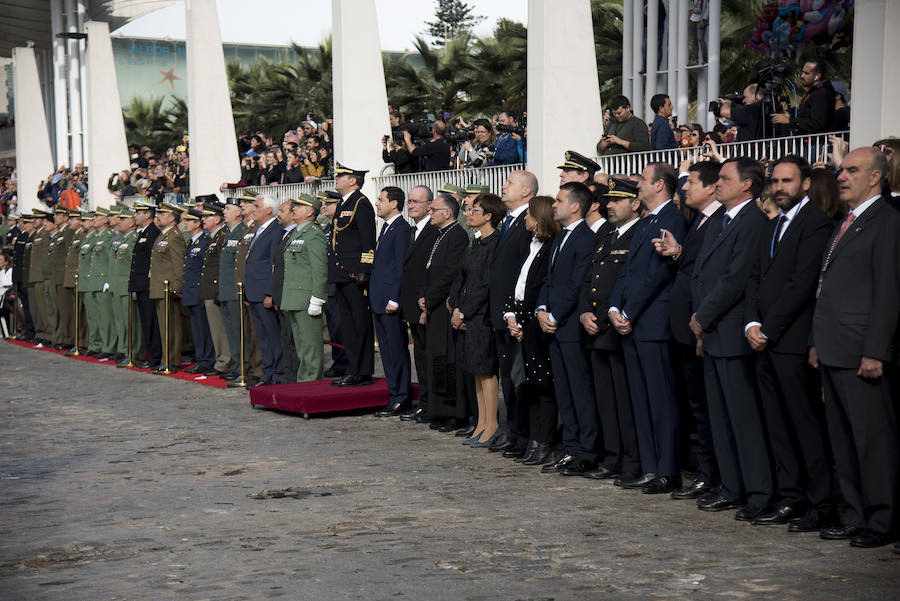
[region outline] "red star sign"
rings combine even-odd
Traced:
[[[174,84],[175,80],[180,80],[181,78],[175,75],[174,72],[175,67],[173,65],[168,71],[158,70],[164,77],[156,83],[160,84],[166,81],[170,82],[171,89],[174,90]]]

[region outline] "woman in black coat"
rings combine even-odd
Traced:
[[[469,227],[480,233],[470,249],[462,268],[451,289],[447,304],[451,311],[451,326],[457,331],[456,350],[459,366],[474,377],[477,406],[477,422],[473,435],[467,442],[474,447],[486,447],[495,442],[500,434],[498,415],[499,384],[497,355],[492,326],[488,318],[488,290],[489,268],[499,237],[496,227],[506,214],[506,209],[498,196],[484,192],[475,198],[471,207],[466,209],[466,220]]]
[[[529,254],[521,265],[517,285],[508,298],[504,315],[511,335],[520,342],[524,366],[524,381],[516,390],[517,397],[528,407],[530,428],[532,439],[522,458],[515,460],[527,465],[540,465],[546,462],[552,453],[557,431],[557,412],[549,354],[549,338],[541,329],[534,313],[537,303],[537,298],[547,276],[552,239],[560,232],[560,227],[553,217],[553,199],[548,196],[537,196],[531,200],[525,218],[526,228],[533,233]],[[524,289],[521,284],[524,278]]]

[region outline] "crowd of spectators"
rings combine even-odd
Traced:
[[[320,123],[316,122],[313,115],[308,114],[306,119],[295,129],[291,129],[284,133],[281,143],[271,139],[262,132],[257,132],[240,136],[238,140],[239,152],[241,156],[241,179],[230,187],[262,186],[303,183],[314,183],[323,179],[330,179],[333,175],[333,163],[332,120],[328,119]]]

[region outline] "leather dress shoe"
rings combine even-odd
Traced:
[[[613,484],[616,486],[622,486],[624,482],[630,481],[640,477],[642,474],[628,473],[623,473],[613,479]]]
[[[889,534],[878,532],[868,528],[864,529],[855,536],[850,539],[850,546],[861,548],[873,548],[883,546],[889,544],[895,540],[895,537]]]
[[[721,511],[736,508],[737,504],[720,494],[709,494],[700,497],[697,501],[697,508],[704,511]]]
[[[461,429],[454,433],[456,437],[464,437],[462,438],[470,437],[474,434],[475,430],[475,425],[471,425]]]
[[[140,369],[150,369],[154,368],[154,365],[149,361],[144,361],[137,363],[136,367]]]
[[[553,451],[553,446],[549,443],[538,443],[531,455],[522,459],[520,464],[529,466],[544,465],[550,458]]]
[[[528,447],[524,448],[518,447],[513,447],[513,448],[502,451],[502,457],[511,459],[515,460],[518,459],[522,459],[525,455],[526,451]]]
[[[399,403],[390,403],[374,413],[375,417],[393,417],[398,415],[406,409]]]
[[[504,437],[498,437],[495,443],[490,446],[489,449],[490,452],[502,452],[511,449],[515,448],[516,444],[508,438]]]
[[[420,408],[415,408],[400,413],[399,416],[402,421],[415,421],[418,416],[424,415],[424,409]]]
[[[695,499],[703,495],[711,490],[711,486],[708,482],[699,478],[694,480],[691,484],[686,487],[673,491],[670,495],[672,499],[680,500]]]
[[[368,385],[373,383],[373,379],[371,375],[363,375],[347,374],[340,379],[332,382],[332,385],[347,387],[353,386]]]
[[[198,364],[188,369],[185,369],[184,372],[185,373],[197,375],[198,374],[202,374],[205,370],[206,369]]]
[[[652,481],[657,478],[657,474],[653,473],[647,473],[630,480],[623,480],[621,484],[622,488],[627,489],[641,489]]]
[[[581,458],[576,458],[576,459],[559,470],[559,473],[564,476],[583,476],[585,472],[595,469],[597,463]]]
[[[676,475],[677,476],[660,476],[650,481],[641,489],[644,494],[665,494],[670,493],[677,489],[681,483],[681,477]]]
[[[430,424],[434,420],[430,416],[423,412],[415,417],[414,420],[416,423],[423,424]]]
[[[600,480],[616,478],[619,474],[601,464],[594,469],[590,470],[584,472],[583,476],[587,478]]]
[[[237,374],[232,372],[228,372],[220,376],[222,380],[228,381],[232,381],[236,380],[240,377],[239,374]]]
[[[778,525],[785,524],[797,517],[797,511],[794,507],[785,505],[785,506],[778,507],[774,510],[760,515],[752,520],[752,525]]]
[[[542,466],[541,471],[543,473],[557,473],[577,458],[567,453],[553,463]]]
[[[820,529],[820,538],[827,540],[846,540],[851,539],[860,533],[862,529],[854,526],[842,525],[837,525]]]
[[[832,527],[839,524],[839,520],[836,515],[830,514],[823,516],[814,510],[810,510],[804,516],[791,520],[788,527],[788,532],[796,533],[799,532],[817,532],[824,528]]]
[[[439,420],[431,420],[429,424],[429,429],[434,430],[438,430],[443,425],[443,421]]]
[[[345,373],[345,369],[339,368],[333,365],[323,372],[323,377],[328,378],[338,378],[342,377]]]
[[[211,377],[217,377],[221,375],[223,373],[216,369],[211,367],[212,368],[208,368],[202,372],[204,376]]]
[[[536,448],[539,443],[535,440],[531,440],[525,449],[520,456],[512,458],[514,462],[520,463],[532,457]]]
[[[457,430],[459,426],[454,419],[450,420],[441,424],[440,424],[437,430],[442,433],[448,433]]]
[[[735,514],[735,519],[741,521],[747,521],[751,522],[758,517],[762,516],[766,513],[766,509],[755,504],[749,503],[742,506]]]

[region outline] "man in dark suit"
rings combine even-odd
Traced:
[[[547,278],[539,296],[535,315],[543,332],[551,336],[549,347],[557,403],[562,423],[564,454],[556,461],[542,467],[542,472],[577,476],[596,468],[599,452],[599,428],[589,362],[584,350],[586,336],[579,319],[578,302],[582,283],[596,245],[596,237],[583,220],[592,202],[590,190],[583,184],[571,182],[562,185],[553,205],[554,217],[563,229],[553,242]]]
[[[692,285],[694,313],[690,322],[691,329],[702,342],[707,398],[714,444],[722,482],[721,490],[698,497],[697,504],[701,510],[719,511],[743,505],[735,517],[740,520],[751,521],[767,512],[773,497],[773,482],[753,364],[752,352],[744,335],[746,286],[761,231],[767,219],[753,200],[762,192],[764,177],[762,165],[754,160],[743,157],[727,160],[721,167],[717,187],[717,198],[726,208],[718,235],[708,235],[695,264]]]
[[[272,274],[275,255],[281,243],[282,229],[277,220],[277,212],[281,203],[274,197],[264,194],[257,197],[255,202],[254,219],[260,225],[250,243],[245,266],[244,279],[245,300],[250,303],[250,311],[262,356],[262,375],[259,385],[280,383],[282,370],[282,351],[280,339],[280,327],[277,310],[273,303],[273,289]]]
[[[719,485],[719,474],[711,433],[703,372],[703,361],[697,347],[697,339],[689,327],[692,311],[691,280],[695,262],[707,235],[718,235],[725,209],[715,196],[720,164],[714,161],[702,161],[689,166],[687,175],[680,178],[681,189],[684,194],[684,204],[694,212],[684,240],[676,240],[670,232],[662,231],[662,237],[653,239],[656,251],[674,261],[677,272],[671,291],[669,304],[670,326],[676,346],[676,378],[680,378],[681,408],[690,412],[696,437],[696,445],[691,451],[696,464],[697,476],[693,482],[681,489],[672,492],[673,499],[696,499]],[[688,440],[683,433],[682,440]]]
[[[29,244],[33,228],[33,217],[29,214],[21,215],[21,232],[14,241],[12,278],[19,298],[22,304],[23,311],[22,338],[27,341],[34,339],[36,333],[31,313],[27,287],[27,267],[28,263],[26,250],[30,248]]]
[[[183,270],[182,306],[188,309],[196,362],[195,366],[184,371],[187,373],[213,376],[219,373],[214,369],[215,353],[209,328],[206,311],[201,292],[201,278],[206,251],[212,239],[204,230],[202,224],[202,210],[191,208],[181,215],[186,231],[190,238],[184,257]]]
[[[272,302],[278,314],[280,330],[280,340],[282,352],[282,383],[296,383],[300,363],[295,343],[290,313],[282,309],[282,298],[284,289],[285,273],[285,250],[292,232],[297,226],[293,219],[292,210],[293,202],[285,201],[279,206],[277,220],[282,232],[277,249],[273,257],[272,282]]]
[[[898,347],[897,335],[900,300],[900,236],[900,216],[881,196],[882,182],[889,168],[884,155],[872,147],[862,147],[845,156],[838,179],[841,200],[849,209],[848,215],[828,241],[820,272],[812,331],[811,364],[821,367],[827,421],[844,505],[840,526],[821,529],[820,536],[826,539],[850,539],[851,546],[874,547],[889,543],[895,534],[900,453],[895,402],[889,385]]]
[[[579,305],[580,321],[587,334],[598,414],[602,431],[603,455],[602,462],[596,469],[585,472],[585,477],[600,479],[619,477],[629,481],[641,475],[641,465],[621,336],[612,326],[608,314],[609,301],[621,270],[627,260],[630,244],[639,223],[641,206],[637,198],[637,189],[632,182],[625,180],[617,183],[615,191],[607,192],[607,214],[615,229],[602,239],[594,254],[583,283]]]
[[[390,186],[381,190],[376,205],[377,216],[384,220],[376,245],[369,290],[380,353],[390,395],[390,399],[385,408],[375,413],[379,417],[392,417],[410,408],[412,394],[410,373],[411,369],[406,328],[400,317],[400,292],[402,281],[402,267],[409,242],[410,226],[401,214],[406,196],[400,188]]]
[[[129,292],[135,294],[142,332],[142,338],[145,342],[147,356],[144,362],[138,363],[138,367],[144,368],[158,366],[162,360],[162,350],[159,326],[155,306],[149,295],[149,277],[151,252],[156,239],[161,232],[154,222],[155,206],[138,200],[134,205],[137,230],[137,240],[134,247],[128,288]]]
[[[790,530],[795,532],[815,530],[837,522],[832,475],[832,464],[825,428],[820,382],[807,360],[819,267],[826,243],[833,229],[833,221],[815,206],[808,196],[812,172],[807,160],[795,155],[788,155],[776,161],[770,181],[776,203],[781,210],[777,218],[765,224],[747,286],[745,337],[756,354],[756,372],[764,416],[775,464],[776,502],[774,510],[755,519],[752,524],[782,524],[792,521]]]
[[[489,319],[494,331],[499,363],[499,374],[507,416],[505,438],[494,446],[508,457],[520,457],[530,441],[528,409],[522,406],[517,397],[511,375],[513,366],[521,355],[520,346],[510,334],[503,316],[506,299],[510,297],[522,263],[528,255],[531,236],[525,225],[525,215],[530,200],[538,192],[538,181],[534,174],[526,171],[513,171],[502,186],[502,201],[508,212],[500,228],[500,237],[490,264],[489,295]]]
[[[413,224],[404,258],[400,295],[400,316],[408,324],[413,342],[413,354],[419,389],[418,400],[413,408],[401,414],[401,419],[405,421],[420,420],[427,420],[428,386],[428,372],[426,358],[426,328],[423,317],[423,312],[418,303],[426,275],[426,263],[440,231],[431,223],[430,207],[433,200],[432,190],[424,186],[418,186],[411,189],[408,196],[407,213]]]
[[[351,386],[371,384],[374,367],[374,331],[367,289],[374,257],[375,239],[375,214],[371,203],[360,191],[367,171],[355,170],[336,162],[335,175],[335,190],[343,196],[335,214],[329,252],[328,281],[336,284],[336,298],[340,313],[341,326],[349,363],[345,376],[331,383],[340,386]]]
[[[672,200],[677,184],[677,174],[669,164],[652,163],[643,170],[638,186],[640,199],[649,213],[632,239],[627,261],[621,272],[610,300],[609,317],[613,326],[623,337],[623,346],[640,452],[642,475],[631,480],[621,480],[622,487],[637,489],[649,494],[669,493],[680,486],[680,419],[676,383],[669,353],[669,301],[672,278],[668,260],[655,252],[651,240],[660,236],[663,228],[677,238],[683,238],[686,228],[685,220]],[[611,191],[616,191],[616,180],[610,180]]]

